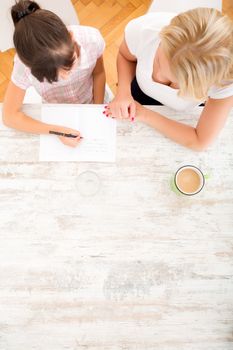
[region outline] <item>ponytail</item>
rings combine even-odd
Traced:
[[[67,28],[63,22],[55,13],[41,8],[36,2],[27,0],[19,0],[11,9],[11,14],[15,27],[13,40],[16,51],[20,59],[26,66],[30,68],[32,74],[41,82],[45,80],[50,83],[57,81],[58,77],[58,72],[60,68],[67,69],[71,69],[75,58],[74,52],[75,50],[75,45]]]
[[[27,0],[21,0],[15,4],[11,9],[11,13],[12,19],[15,25],[24,17],[33,13],[39,9],[40,9],[40,7],[36,2]]]

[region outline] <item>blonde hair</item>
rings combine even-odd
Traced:
[[[213,86],[221,86],[228,85],[233,83],[233,21],[228,17],[221,14],[218,10],[210,8],[197,8],[180,14],[173,18],[168,26],[164,27],[160,33],[162,47],[167,58],[170,64],[170,68],[175,77],[177,78],[180,89],[179,96],[188,96],[200,100],[208,98],[208,89]]]

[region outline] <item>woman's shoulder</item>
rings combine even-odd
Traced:
[[[149,12],[149,13],[131,20],[128,24],[127,27],[132,26],[136,27],[140,26],[142,30],[145,28],[150,28],[159,30],[164,26],[170,23],[171,19],[177,15],[177,13],[169,12]]]
[[[15,53],[14,58],[14,64],[17,64],[24,65],[22,61],[20,59],[17,53]]]
[[[28,74],[29,76],[30,72],[31,72],[29,67],[28,67],[22,62],[17,53],[16,53],[14,57],[14,66],[15,70],[17,70],[19,72],[23,72]]]
[[[222,86],[214,86],[209,89],[208,94],[209,97],[215,99],[221,99],[226,98],[232,96],[233,96],[233,79],[232,81],[228,81],[223,83]]]
[[[77,26],[69,26],[68,28],[73,34],[74,39],[90,57],[99,57],[102,55],[105,48],[105,42],[99,30],[98,29],[93,27],[80,25],[75,25]]]
[[[159,33],[163,27],[169,24],[171,19],[176,15],[175,13],[159,12],[152,12],[132,20],[126,25],[125,30],[125,40],[128,47],[131,53],[138,58],[141,54],[145,55],[145,50],[147,51],[152,49],[154,50],[152,46],[155,40],[157,40],[159,36]]]
[[[11,82],[12,80],[14,84],[24,90],[25,90],[31,85],[32,85],[32,77],[30,68],[28,67],[22,62],[17,54],[15,54],[14,59],[14,64],[11,76]]]
[[[101,40],[103,39],[101,34],[99,30],[96,28],[90,26],[78,25],[70,25],[72,26],[68,26],[68,28],[72,33],[74,37],[74,38],[77,42],[78,43],[82,44],[83,43],[91,44],[97,42],[95,41]]]

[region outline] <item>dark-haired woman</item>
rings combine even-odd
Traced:
[[[41,134],[48,134],[51,130],[64,133],[71,133],[78,136],[75,138],[59,137],[64,144],[75,147],[80,141],[80,133],[76,130],[56,125],[50,125],[37,121],[23,113],[21,109],[26,90],[32,85],[41,96],[43,101],[49,103],[77,103],[81,104],[90,103],[102,104],[104,100],[105,84],[105,74],[102,55],[105,45],[103,38],[97,29],[90,27],[78,25],[71,26],[67,28],[60,18],[52,12],[41,9],[37,3],[25,0],[20,0],[10,10],[15,27],[14,42],[16,53],[12,75],[4,100],[3,113],[3,121],[8,126],[26,132]]]

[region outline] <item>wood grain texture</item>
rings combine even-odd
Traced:
[[[38,162],[39,137],[1,128],[0,135],[0,350],[7,350],[87,350],[233,350],[233,169],[233,111],[217,142],[206,152],[196,153],[175,144],[140,123],[118,123],[117,150],[117,160],[115,164]],[[186,163],[197,165],[210,176],[203,191],[195,197],[177,196],[170,188],[170,179],[178,167]],[[78,175],[87,170],[95,171],[101,181],[100,190],[94,197],[83,197],[78,190]],[[197,120],[200,108],[183,116],[164,107],[156,107],[160,112],[172,118],[192,124]],[[30,115],[39,118],[40,110],[38,106],[26,106],[25,110]]]

